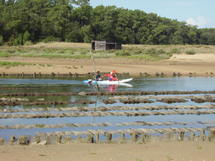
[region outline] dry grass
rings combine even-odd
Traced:
[[[166,60],[170,58],[174,55],[180,55],[184,54],[188,55],[205,54],[215,54],[215,45],[132,45],[123,45],[123,50],[96,51],[92,51],[95,58],[115,58],[119,57],[120,58],[132,58],[144,60],[155,61]],[[52,42],[50,43],[40,43],[31,45],[17,46],[0,46],[0,57],[12,57],[16,56],[21,57],[32,57],[53,58],[72,58],[77,59],[90,58],[91,54],[90,53],[91,43],[79,43],[57,42]]]
[[[51,49],[70,49],[77,48],[86,49],[90,49],[91,44],[89,43],[76,43],[62,42],[58,42],[42,43],[43,42],[31,45],[17,46],[0,46],[0,49],[25,49],[25,48],[29,49],[33,48],[31,49],[39,49],[43,48],[46,49],[44,48]]]
[[[78,48],[86,49],[90,49],[91,45],[90,43],[77,43],[61,42],[52,42],[50,43],[40,43],[33,45],[27,46],[25,47],[34,48],[52,48],[63,49]]]
[[[186,53],[186,51],[192,50],[196,52],[197,53],[215,53],[215,45],[146,45],[124,44],[126,45],[122,45],[123,49],[131,51],[132,50],[143,50],[154,49],[159,50],[176,52],[181,53]],[[0,46],[0,50],[3,49],[26,49],[24,48],[31,49],[39,49],[43,48],[50,49],[89,49],[90,51],[91,44],[89,43],[79,43],[61,42],[51,42],[49,43],[39,43],[31,45],[17,46]]]
[[[215,54],[215,45],[132,45],[128,44],[130,45],[123,45],[124,49],[133,50],[138,49],[143,50],[150,49],[154,49],[168,51],[172,51],[174,52],[175,50],[177,55],[177,52],[183,54],[184,54],[188,51],[193,50],[191,51],[195,51],[196,54],[201,53],[201,54],[206,53],[211,54]]]

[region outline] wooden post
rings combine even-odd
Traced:
[[[210,142],[213,141],[214,141],[215,137],[215,130],[210,130],[209,133],[209,138],[208,138]]]
[[[144,143],[145,145],[146,141],[147,135],[143,133],[142,132],[141,139],[141,143]]]
[[[5,142],[4,138],[0,138],[0,145],[4,145],[4,141]]]
[[[36,72],[34,72],[33,77],[34,78],[38,77],[37,76]]]
[[[96,138],[95,142],[98,143],[100,143],[100,137],[99,133],[96,133]]]
[[[192,141],[196,141],[195,140],[196,135],[195,132],[192,132],[190,136],[190,140]]]
[[[52,77],[55,77],[56,74],[53,72],[51,74]]]
[[[132,142],[135,142],[133,143],[137,142],[138,138],[138,136],[137,132],[132,132],[131,136],[132,134]]]
[[[52,137],[53,136],[49,135],[47,136],[46,137],[46,145],[48,145],[52,144]]]
[[[93,134],[89,133],[87,136],[87,143],[94,143],[94,138]]]
[[[201,133],[201,140],[204,141],[206,140],[205,130],[203,128],[203,131]]]
[[[79,74],[77,73],[75,73],[75,78],[78,78],[79,76]]]
[[[72,142],[72,137],[70,136],[65,136],[64,135],[63,140],[62,142],[65,144],[68,144]]]
[[[62,142],[63,136],[61,135],[59,136],[57,136],[57,142],[58,144],[62,144]]]
[[[126,140],[125,133],[121,133],[120,143],[121,141],[121,143],[125,143]]]
[[[180,132],[179,133],[179,139],[178,137],[179,141],[184,141],[184,134],[186,134],[182,131]]]
[[[77,137],[77,142],[80,143],[82,142],[82,138],[79,134]]]
[[[42,141],[41,140],[40,136],[34,136],[33,139],[32,143],[34,144],[38,144]]]
[[[9,141],[12,146],[16,141],[17,140],[15,136],[11,136],[10,139],[10,141]]]
[[[112,134],[107,132],[105,135],[106,137],[106,141],[107,143],[111,143],[112,139]]]
[[[168,140],[172,140],[173,138],[173,133],[169,132],[168,134],[167,132],[167,138]]]
[[[18,143],[21,145],[29,145],[30,141],[28,137],[26,136],[20,136],[18,140]]]

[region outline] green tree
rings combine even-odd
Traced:
[[[4,42],[3,37],[4,36],[0,35],[0,45],[3,45]]]
[[[27,31],[26,30],[23,36],[23,43],[24,43],[30,40],[30,36],[31,36],[29,32]]]
[[[113,6],[98,6],[94,8],[89,5],[89,0],[0,0],[0,34],[3,41],[11,45],[19,45],[24,43],[29,40],[33,42],[54,40],[61,41],[88,42],[94,39],[99,40],[115,41],[120,43],[151,44],[215,44],[215,29],[198,29],[197,27],[188,25],[184,22],[180,22],[176,20],[160,17],[156,14],[152,13],[148,14],[140,10],[132,10],[120,8]]]

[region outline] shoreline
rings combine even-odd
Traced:
[[[96,69],[102,72],[109,72],[115,69],[119,74],[127,73],[131,76],[178,76],[199,76],[208,77],[215,76],[215,54],[210,54],[206,55],[202,54],[197,54],[192,56],[188,55],[176,55],[171,58],[167,60],[152,62],[154,61],[146,61],[141,59],[127,58],[99,58],[95,59],[95,66],[90,59],[77,59],[55,58],[47,58],[15,57],[1,58],[2,62],[30,63],[30,65],[4,66],[0,66],[0,74],[2,75],[3,73],[8,74],[35,74],[33,73],[40,74],[69,74],[83,74],[94,73]],[[205,59],[200,59],[200,58],[205,56]]]
[[[185,139],[183,141],[178,139],[178,135],[175,135],[176,140],[161,140],[163,139],[154,140],[144,143],[132,143],[130,142],[125,144],[113,143],[109,144],[105,143],[95,143],[91,144],[75,142],[66,144],[36,145],[7,145],[9,144],[0,145],[0,161],[6,161],[4,160],[15,161],[42,161],[92,161],[96,160],[101,161],[214,161],[215,156],[214,149],[215,147],[214,140],[210,141],[207,139],[203,140],[201,137],[196,135],[196,137],[193,141]],[[126,76],[159,77],[215,77],[215,54],[204,54],[186,55],[180,54],[174,56],[167,60],[158,61],[154,62],[141,59],[121,58],[103,58],[95,59],[96,69],[102,72],[109,72],[113,70],[117,70],[117,72]],[[14,75],[18,78],[42,78],[42,76],[51,76],[47,78],[63,78],[64,74],[69,78],[82,75],[89,76],[88,72],[92,74],[95,70],[90,59],[83,59],[50,58],[15,57],[5,57],[0,60],[6,62],[14,62],[29,63],[33,65],[22,65],[11,67],[0,66],[0,78],[9,78],[8,74]]]
[[[29,161],[29,157],[31,161],[60,161],[58,160],[65,161],[71,160],[74,161],[85,161],[83,160],[91,161],[95,160],[104,161],[109,161],[107,160],[116,161],[158,161],[168,161],[172,160],[177,161],[213,161],[215,157],[214,149],[215,145],[213,142],[204,142],[200,141],[190,142],[176,142],[174,141],[170,142],[162,141],[160,142],[152,142],[145,144],[82,144],[82,143],[50,145],[46,146],[40,145],[22,146],[16,145],[12,145],[0,146],[0,154],[1,156],[0,161],[10,160],[11,161],[15,161],[20,160],[25,161]]]

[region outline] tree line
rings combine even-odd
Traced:
[[[118,8],[114,6],[98,6],[94,8],[90,5],[89,0],[0,0],[0,45],[4,44],[13,45],[21,45],[30,42],[64,41],[69,42],[89,42],[92,40],[104,40],[129,44],[215,44],[215,29],[199,29],[195,26],[188,25],[184,22],[180,22],[176,20],[172,20],[167,18],[161,17],[153,13],[146,13],[140,10],[131,10],[122,8]]]

